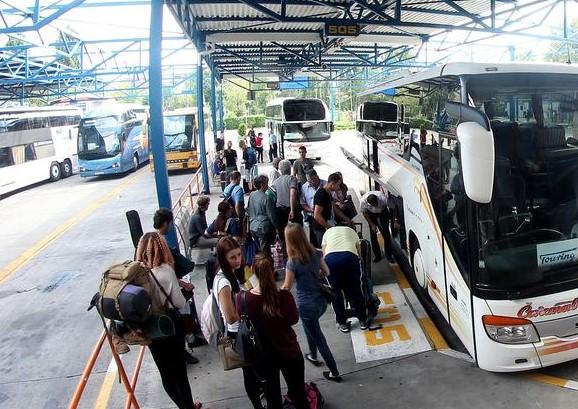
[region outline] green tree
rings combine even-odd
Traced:
[[[545,56],[547,61],[567,63],[578,63],[578,44],[565,42],[554,42],[550,45],[550,49]],[[578,36],[578,18],[573,19],[568,29],[568,38],[576,39]]]

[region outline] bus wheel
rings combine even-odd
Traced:
[[[411,259],[413,272],[417,282],[420,287],[425,289],[426,287],[427,279],[426,281],[425,265],[422,252],[416,239],[415,246],[413,250]]]
[[[139,161],[138,156],[136,153],[133,157],[133,171],[137,171],[139,166]]]
[[[60,179],[62,175],[62,173],[60,165],[58,162],[53,162],[50,167],[50,180],[52,181],[56,181]]]
[[[73,172],[72,169],[72,165],[69,159],[65,159],[61,164],[62,176],[64,178],[71,176]]]

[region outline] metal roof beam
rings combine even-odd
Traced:
[[[277,13],[253,0],[239,0],[239,2],[245,4],[250,7],[264,14],[274,20],[279,22],[282,21],[285,16]],[[199,20],[197,19],[197,21],[201,21]]]

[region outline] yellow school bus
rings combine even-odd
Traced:
[[[183,108],[171,111],[167,111],[163,114],[164,120],[164,138],[167,166],[167,170],[197,169],[200,165],[198,153],[198,133],[197,108],[193,107],[189,108]],[[154,167],[151,149],[150,158],[150,169],[154,172]],[[209,130],[205,127],[205,131]]]

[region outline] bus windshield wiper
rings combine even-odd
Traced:
[[[509,300],[513,300],[525,298],[543,289],[544,287],[543,283],[539,283],[539,284],[532,285],[518,290],[507,291],[507,296]]]
[[[183,132],[178,132],[180,133],[170,134],[164,134],[165,138],[167,137],[171,137],[173,138],[169,141],[165,141],[165,148],[171,147],[172,143],[176,140],[177,137],[185,133]]]

